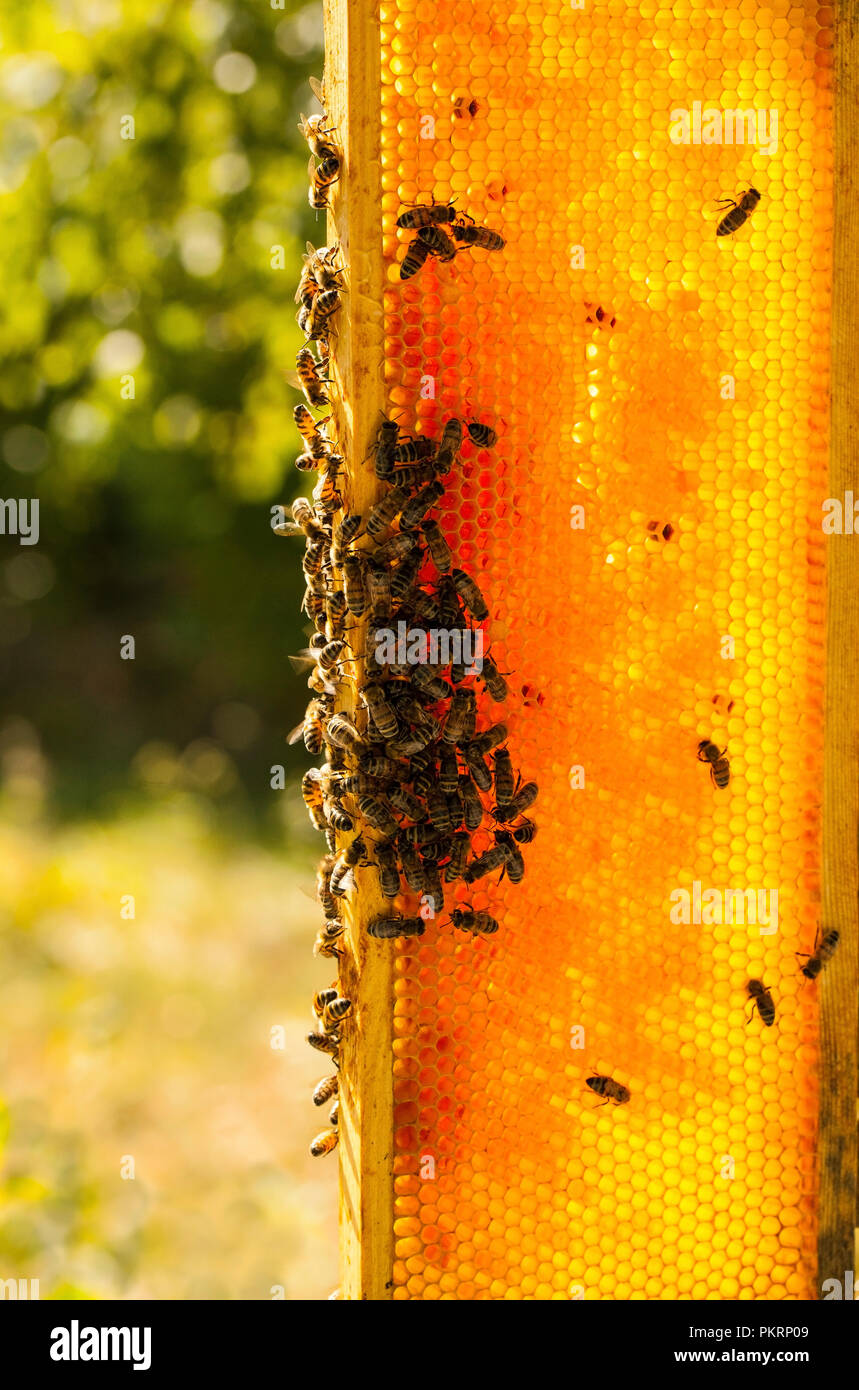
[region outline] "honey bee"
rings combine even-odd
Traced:
[[[404,536],[393,539],[412,539],[413,543],[411,551],[402,561],[395,572],[391,576],[390,585],[392,598],[402,604],[412,593],[422,561],[422,548],[414,542],[413,533],[408,533]]]
[[[451,839],[450,861],[447,866],[445,875],[447,882],[452,882],[463,877],[471,845],[471,838],[466,832],[456,832]]]
[[[418,231],[418,238],[429,247],[430,252],[443,262],[450,262],[456,256],[456,247],[450,237],[441,227],[434,225],[429,225]]]
[[[755,979],[750,979],[747,984],[747,991],[754,1008],[748,1022],[751,1022],[756,1008],[765,1026],[770,1027],[775,1023],[775,1006],[770,992],[761,980]]]
[[[360,617],[365,613],[368,601],[367,592],[364,581],[364,568],[362,560],[358,555],[350,553],[345,556],[343,568],[344,574],[344,598],[347,609],[354,617]]]
[[[379,565],[368,563],[365,575],[365,580],[371,609],[370,622],[373,627],[386,625],[391,613],[391,578],[389,572]]]
[[[334,1034],[312,1032],[306,1035],[306,1042],[315,1049],[333,1056],[337,1054],[340,1043],[340,1039],[338,1035]]]
[[[378,564],[395,563],[403,559],[415,549],[417,543],[412,533],[400,533],[396,534],[383,544],[377,547],[374,558]]]
[[[400,526],[404,529],[410,529],[420,525],[427,513],[444,495],[445,489],[440,481],[436,480],[427,485],[419,492],[403,507],[400,522]]]
[[[379,429],[375,446],[374,461],[376,476],[380,479],[388,479],[393,472],[395,460],[394,455],[399,434],[399,427],[395,421],[384,419]]]
[[[353,721],[343,712],[332,715],[327,724],[325,732],[327,740],[336,747],[356,751],[364,748],[364,743]]]
[[[398,464],[412,463],[432,457],[436,452],[437,446],[435,441],[425,436],[419,436],[399,442],[394,450],[394,459]],[[397,479],[402,478],[402,474],[397,473]]]
[[[483,816],[483,807],[470,774],[462,774],[459,781],[459,793],[463,811],[464,820],[467,830],[473,831],[480,827]]]
[[[358,758],[358,765],[360,772],[368,777],[384,780],[390,780],[402,775],[403,771],[402,765],[396,761],[373,752],[362,752]]]
[[[328,824],[334,831],[342,833],[350,832],[354,827],[354,822],[350,815],[334,802],[326,802],[325,810]]]
[[[319,292],[314,298],[312,306],[305,324],[301,324],[306,336],[309,340],[317,340],[328,337],[328,321],[340,305],[341,300],[339,291],[333,289]]]
[[[508,823],[526,811],[536,800],[539,790],[536,782],[533,781],[520,785],[509,803],[493,807],[493,814],[496,820],[502,823]]]
[[[301,113],[298,127],[310,147],[312,153],[318,158],[323,159],[330,154],[336,154],[336,147],[332,142],[324,140],[324,136],[330,134],[334,128],[324,126],[327,118],[324,114],[312,116],[308,118]]]
[[[322,831],[326,830],[327,823],[324,811],[324,797],[320,774],[318,769],[311,768],[303,776],[301,786],[302,795],[312,824],[316,830]]]
[[[424,536],[429,554],[435,567],[441,572],[449,571],[452,565],[452,553],[437,521],[432,519],[421,522],[421,530]],[[486,664],[484,659],[484,669]]]
[[[388,793],[388,800],[395,809],[413,821],[420,821],[424,819],[425,809],[424,804],[404,786],[398,786],[391,789]]]
[[[338,1095],[339,1089],[339,1075],[334,1074],[320,1080],[314,1088],[312,1095],[313,1104],[317,1106],[324,1104],[333,1097]]]
[[[475,911],[468,908],[463,909],[455,908],[450,915],[454,927],[477,934],[487,935],[496,933],[499,929],[499,922],[486,911]]]
[[[732,234],[747,220],[755,209],[760,200],[761,195],[755,188],[751,187],[741,195],[739,201],[728,199],[719,200],[722,205],[730,206],[731,210],[722,219],[717,226],[716,233],[718,237]]]
[[[332,545],[332,559],[335,565],[341,565],[349,552],[348,548],[358,535],[360,531],[363,520],[362,514],[353,513],[341,519],[337,534]]]
[[[423,866],[420,856],[415,847],[402,838],[399,843],[400,853],[400,860],[406,881],[412,892],[420,894],[424,891],[425,885]]]
[[[317,898],[323,908],[326,919],[339,919],[340,910],[335,898],[330,891],[330,879],[337,857],[329,853],[319,863],[316,876]]]
[[[609,1100],[618,1106],[629,1102],[631,1093],[627,1087],[607,1075],[594,1074],[586,1079],[587,1086],[598,1095],[605,1097],[604,1104],[608,1104]]]
[[[309,206],[316,211],[328,210],[329,204],[325,186],[318,184],[315,177],[315,170],[313,158],[311,157],[309,171],[311,181],[308,193]]]
[[[499,233],[475,224],[456,220],[451,227],[453,237],[464,245],[491,250],[501,250],[506,244],[505,240]]]
[[[504,723],[499,722],[474,737],[470,746],[476,753],[485,754],[502,743],[506,742],[508,737],[508,729]]]
[[[483,621],[489,616],[489,610],[479,588],[474,580],[462,570],[456,568],[450,573],[457,593],[462,600],[467,610],[477,623]]]
[[[330,1128],[321,1132],[315,1136],[310,1145],[310,1152],[313,1157],[324,1156],[332,1152],[338,1146],[338,1133],[336,1128]]]
[[[309,702],[305,714],[305,719],[288,735],[288,742],[291,746],[302,736],[307,750],[312,756],[319,756],[322,750],[325,724],[333,704],[333,697],[323,694],[315,697]]]
[[[316,651],[316,656],[319,667],[325,672],[329,672],[339,665],[344,652],[348,650],[348,642],[344,639],[335,639],[327,642]],[[316,634],[320,636],[324,638],[324,634]]]
[[[526,817],[518,826],[513,828],[511,832],[515,841],[521,844],[531,843],[537,834],[537,827],[536,823]]]
[[[336,999],[338,995],[337,988],[331,988],[319,991],[314,996],[312,1002],[313,1011],[316,1017],[322,1018],[326,1005]]]
[[[305,405],[299,405],[294,406],[294,418],[296,426],[302,436],[309,452],[315,460],[326,457],[332,451],[330,442],[323,433],[321,427],[326,421],[316,422]]]
[[[512,835],[508,831],[495,832],[495,841],[506,851],[506,861],[504,871],[511,883],[518,884],[523,880],[525,871],[524,859]]]
[[[439,753],[439,761],[438,784],[441,790],[445,795],[449,795],[458,789],[459,773],[457,760],[455,752],[442,748]]]
[[[329,1124],[335,1127],[338,1125],[339,1119],[339,1098],[334,1101],[328,1116]]]
[[[435,862],[430,857],[424,857],[423,862],[425,883],[424,898],[429,901],[434,915],[444,910],[444,889],[439,870]]]
[[[379,799],[370,795],[364,795],[357,798],[357,806],[361,815],[371,827],[378,830],[388,837],[396,836],[398,829],[397,823],[384,803]]]
[[[468,421],[467,426],[468,434],[475,445],[482,448],[489,448],[494,446],[497,441],[497,432],[489,426],[477,421]]]
[[[497,703],[503,702],[509,694],[507,683],[492,657],[484,657],[482,666],[481,675],[492,700]]]
[[[337,945],[337,941],[345,933],[345,925],[337,918],[327,920],[318,930],[314,944],[313,951],[314,956],[321,957],[333,957],[340,958],[343,953]]]
[[[489,791],[492,785],[492,775],[482,755],[475,750],[472,744],[468,744],[461,750],[472,779],[478,790],[485,792]]]
[[[373,723],[385,740],[395,740],[399,732],[399,724],[396,713],[386,697],[384,689],[381,685],[374,683],[367,683],[361,691],[361,697],[368,710]]]
[[[436,460],[437,471],[441,474],[449,471],[460,448],[463,436],[463,424],[456,416],[446,420],[439,443]]]
[[[399,228],[408,229],[418,229],[433,225],[448,224],[453,223],[457,214],[453,205],[433,204],[431,205],[420,205],[410,209],[399,216],[396,224]]]
[[[674,533],[674,528],[670,523],[666,523],[661,529],[661,533],[662,537],[666,542],[670,540]],[[653,539],[657,539],[657,534],[660,530],[659,521],[652,521],[647,524],[647,529]]]
[[[435,468],[431,460],[413,465],[399,466],[394,470],[393,479],[397,484],[409,489],[418,488],[433,480],[435,476]]]
[[[323,408],[329,405],[329,399],[323,384],[325,378],[321,375],[326,359],[319,363],[309,349],[305,347],[300,349],[296,357],[296,378],[309,404],[316,408]]]
[[[330,892],[335,898],[344,896],[347,891],[347,881],[351,881],[352,870],[356,867],[367,862],[366,855],[366,846],[362,835],[358,834],[350,844],[346,846],[337,859],[332,870],[330,880]]]
[[[403,486],[394,486],[389,491],[371,510],[368,516],[366,528],[367,532],[376,539],[392,524],[394,519],[408,501],[409,497],[408,491]]]
[[[312,278],[319,289],[326,290],[334,288],[339,289],[342,283],[342,271],[333,264],[340,249],[337,244],[331,247],[315,248],[309,240],[306,244],[308,254],[302,258],[307,272]]]
[[[329,1034],[336,1033],[338,1024],[353,1010],[352,1001],[344,997],[338,997],[334,991],[335,997],[325,1005],[322,1016],[324,1031]]]
[[[378,841],[374,848],[378,864],[381,890],[384,896],[392,898],[397,896],[400,891],[400,885],[399,862],[394,841]]]
[[[506,846],[501,844],[495,844],[471,862],[463,875],[465,882],[470,884],[475,882],[480,878],[499,869],[504,870],[508,861],[508,851]]]
[[[697,757],[699,761],[706,762],[710,765],[709,769],[712,782],[718,788],[723,789],[728,786],[730,778],[730,765],[726,755],[727,749],[718,750],[717,745],[706,739],[702,739],[698,746]]]
[[[470,692],[462,686],[454,691],[446,716],[441,736],[444,743],[453,746],[464,746],[469,740],[468,726],[470,717],[473,712],[472,697]]]
[[[512,760],[508,748],[501,748],[493,755],[495,790],[496,800],[500,808],[509,806],[513,799],[515,788]],[[506,815],[504,819],[513,819]]]
[[[315,515],[312,507],[306,497],[299,497],[291,505],[291,512],[294,522],[311,542],[324,543],[328,540],[329,532],[327,527]]]
[[[801,968],[801,972],[808,980],[814,980],[834,954],[840,939],[840,932],[833,930],[825,933],[821,936],[819,931],[816,938],[814,953],[806,959],[806,964]]]
[[[427,795],[427,810],[431,823],[438,829],[443,831],[452,829],[450,810],[447,799],[437,786],[430,789]]]
[[[417,235],[410,243],[400,269],[400,277],[402,281],[411,278],[419,271],[430,255],[430,246]]]
[[[390,939],[398,937],[405,937],[422,936],[425,931],[425,925],[420,917],[378,917],[368,925],[368,933],[376,939]]]
[[[339,179],[341,164],[339,156],[333,146],[327,146],[328,151],[315,167],[312,156],[309,164],[308,172],[312,182],[312,193],[320,195]],[[315,203],[310,204],[315,207]]]

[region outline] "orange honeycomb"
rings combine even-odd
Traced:
[[[403,428],[438,435],[448,415],[480,418],[499,432],[491,452],[465,444],[460,476],[436,512],[461,566],[474,575],[490,603],[489,649],[511,685],[506,706],[484,704],[482,724],[504,717],[516,766],[540,783],[538,838],[526,848],[523,885],[483,880],[455,897],[500,919],[498,935],[475,940],[442,921],[395,947],[395,1299],[808,1299],[815,1290],[816,987],[803,982],[793,953],[810,950],[819,918],[818,840],[822,774],[823,541],[818,510],[826,494],[832,11],[794,3],[599,0],[582,8],[557,0],[380,0],[387,408]],[[470,249],[401,283],[398,270],[411,236],[394,226],[405,205],[446,201],[506,238],[503,252]],[[776,922],[677,921],[679,891],[708,893],[778,891]],[[757,109],[753,143],[675,141],[677,109],[693,114],[700,110]],[[717,239],[718,203],[754,186],[762,199],[738,231]],[[718,790],[696,752],[705,738],[728,750],[731,784]],[[601,1104],[585,1080],[597,1072],[630,1088],[627,1105]],[[766,1028],[745,991],[754,976],[772,990],[777,1021]]]

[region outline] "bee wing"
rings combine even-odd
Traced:
[[[303,721],[290,731],[287,737],[287,743],[291,746],[295,744],[301,740],[303,736],[306,721]]]
[[[325,107],[325,95],[324,82],[311,75],[308,80],[312,91],[314,95],[323,107]]]
[[[721,198],[707,201],[704,205],[702,211],[705,220],[710,221],[718,221],[722,219],[735,203],[734,199]]]
[[[300,673],[313,667],[316,663],[316,653],[308,649],[304,649],[296,655],[289,655],[289,661],[295,671]]]
[[[300,379],[297,373],[290,371],[284,371],[283,376],[286,383],[297,390],[302,391],[303,387]]]
[[[286,521],[277,526],[273,526],[272,529],[276,535],[290,537],[296,537],[305,535],[302,528],[295,523],[290,521]]]
[[[315,690],[315,686],[310,684],[318,674],[318,682],[322,687],[325,694],[336,695],[336,687],[321,674],[320,668],[316,668],[308,682],[308,687]]]

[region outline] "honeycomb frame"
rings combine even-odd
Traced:
[[[521,679],[509,721],[516,741],[533,739],[544,829],[527,868],[531,895],[490,893],[486,901],[503,921],[493,944],[456,940],[449,926],[431,941],[399,944],[368,942],[365,922],[380,909],[373,876],[360,876],[349,931],[348,995],[356,1001],[357,1025],[344,1044],[341,1086],[343,1297],[470,1298],[801,1298],[814,1296],[819,1281],[851,1257],[855,1185],[855,787],[846,789],[831,742],[855,748],[856,700],[846,692],[857,665],[831,603],[855,573],[847,556],[828,549],[829,633],[824,653],[824,540],[813,515],[821,496],[839,495],[835,451],[827,480],[829,382],[827,335],[815,337],[814,316],[827,320],[831,253],[833,11],[805,5],[720,6],[726,56],[738,71],[766,63],[804,92],[794,130],[797,168],[781,185],[794,218],[768,231],[782,253],[803,243],[805,280],[771,272],[762,228],[774,202],[765,198],[735,242],[718,243],[690,190],[672,202],[699,157],[714,150],[654,143],[649,199],[636,197],[633,244],[657,268],[599,254],[620,206],[591,149],[567,204],[549,196],[546,221],[533,214],[545,185],[542,161],[558,158],[558,123],[517,44],[538,16],[559,71],[572,75],[556,103],[601,72],[606,89],[604,45],[620,42],[619,99],[604,98],[600,129],[582,93],[584,139],[603,152],[613,144],[620,177],[649,162],[636,125],[618,150],[627,99],[636,114],[643,79],[623,44],[621,13],[629,6],[606,4],[591,15],[556,1],[511,4],[501,27],[479,1],[429,5],[426,0],[326,0],[327,99],[346,154],[342,182],[334,189],[328,241],[340,240],[348,305],[333,354],[337,437],[347,442],[350,509],[360,511],[379,497],[372,469],[363,463],[382,413],[395,410],[420,431],[470,404],[499,422],[501,463],[472,458],[459,495],[449,497],[458,554],[476,568],[492,608],[493,639]],[[769,937],[713,938],[692,986],[682,974],[658,994],[662,965],[678,942],[675,925],[650,917],[659,875],[654,854],[671,865],[676,888],[717,879],[722,863],[745,884],[737,856],[724,850],[750,827],[753,864],[776,876],[787,926],[773,956]],[[598,549],[611,568],[607,625],[633,614],[644,634],[607,658],[592,634],[597,605],[586,603],[562,633],[576,703],[565,727],[553,702],[559,672],[539,673],[539,630],[554,587],[555,613],[570,590],[570,537],[543,497],[529,498],[528,460],[560,459],[559,439],[573,441],[576,464],[553,474],[563,522],[574,505],[603,509]],[[477,252],[471,265],[436,266],[404,291],[396,278],[404,240],[392,226],[404,203],[458,194],[465,210],[508,235],[508,272],[500,282],[495,261]],[[686,79],[707,101],[720,52],[694,3],[638,6],[665,88]],[[791,360],[806,362],[807,379],[792,381],[784,394],[803,405],[799,416],[763,390],[763,410],[741,412],[746,454],[740,454],[738,414],[719,407],[697,435],[702,389],[736,349],[749,392],[772,365],[776,309],[788,352],[779,339],[776,366],[789,374]],[[553,282],[534,266],[558,266],[557,244],[585,246],[585,270],[570,269],[553,303],[584,310],[549,334],[565,387],[547,411],[532,314],[520,306]],[[755,613],[762,558],[779,565],[776,450],[789,452],[795,568],[779,571],[778,589],[800,582],[797,624],[781,634],[771,595]],[[723,612],[764,633],[751,706],[747,679],[725,680],[701,608],[717,593]],[[697,596],[683,624],[671,681],[649,683],[656,649],[646,632],[650,605],[671,603],[687,584]],[[838,920],[844,935],[838,970],[802,992],[792,952],[809,949],[821,919]],[[777,980],[778,1040],[735,1020],[745,980],[759,971]],[[707,1161],[726,1155],[748,1165],[744,1187],[720,1191],[715,1170],[696,1186],[700,1095],[709,1095],[713,1139]],[[573,759],[560,753],[607,724],[614,736],[581,754],[595,807],[582,813],[573,792],[553,824],[546,805],[554,804]],[[700,182],[726,197],[750,183],[761,156],[724,145]],[[719,481],[731,475],[749,540],[748,582],[724,567],[730,516]],[[599,1067],[630,1084],[629,1108],[601,1107],[593,1118],[574,1086]],[[733,783],[727,803],[695,764],[695,743],[719,734],[732,752]],[[589,871],[555,888],[568,923],[559,930],[545,895],[556,874],[552,840],[581,846]],[[600,865],[633,847],[610,958],[601,946],[613,906]],[[666,385],[666,366],[678,368],[675,319],[704,364],[691,387]],[[733,1088],[758,1072],[761,1097],[738,1112],[729,1153],[722,1110]],[[575,200],[599,249],[589,265],[587,239],[553,242],[550,221],[565,221]],[[632,396],[648,400],[651,420],[684,421],[679,445],[669,424],[655,443],[640,431]],[[532,539],[524,550],[528,583],[510,583],[512,518]],[[418,117],[446,114],[452,158],[444,158],[444,133],[421,143]],[[561,997],[539,988],[531,958],[555,951],[548,978],[560,984]],[[425,376],[457,381],[409,415]],[[737,789],[747,796],[756,765],[770,797],[726,809]],[[719,302],[720,275],[739,266],[746,292]],[[667,692],[681,692],[673,745],[662,730]],[[621,1042],[624,1010],[613,1002],[633,998],[638,1028]],[[791,664],[786,685],[769,666],[771,640]],[[633,711],[645,736],[618,750]],[[484,121],[486,169],[475,159],[474,128]],[[641,794],[646,829],[636,839],[632,790]],[[565,1057],[570,1029],[583,1026],[589,1040]],[[647,933],[635,930],[643,884],[649,908]],[[756,753],[749,732],[782,721]],[[821,860],[819,802],[825,806],[828,845]],[[650,520],[674,526],[668,541],[647,531]],[[839,1181],[819,1181],[819,1169],[840,1162]],[[826,777],[824,778],[823,675],[827,671]],[[717,851],[682,859],[684,841]],[[631,703],[616,699],[624,662]],[[683,1009],[714,996],[698,1021]],[[701,1059],[710,1044],[714,1064],[701,1082]],[[592,559],[574,572],[596,586]],[[597,899],[596,923],[576,898]],[[535,1038],[548,1040],[543,1060],[533,1061]],[[748,290],[762,276],[764,309]],[[791,1152],[787,1178],[773,1151]],[[529,409],[513,410],[511,382]],[[663,1009],[671,1043],[658,1044]],[[651,1123],[632,1117],[639,1096]],[[552,556],[541,569],[535,541]]]

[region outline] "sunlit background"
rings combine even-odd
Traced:
[[[40,499],[39,544],[0,534],[0,855],[0,1279],[39,1279],[41,1298],[271,1299],[325,1298],[336,1282],[336,1159],[313,1161],[307,1152],[316,1119],[309,1088],[327,1070],[304,1045],[311,991],[330,982],[310,953],[317,911],[309,895],[318,847],[296,787],[308,758],[284,742],[307,696],[286,658],[305,645],[297,543],[272,536],[269,508],[298,494],[292,388],[283,382],[299,344],[293,295],[305,240],[325,237],[306,200],[307,147],[296,128],[300,111],[315,109],[306,78],[322,69],[321,5],[261,0],[6,0],[0,25],[0,475],[3,499]],[[286,790],[271,790],[272,766],[286,767]],[[134,637],[135,660],[121,659],[121,640]]]

